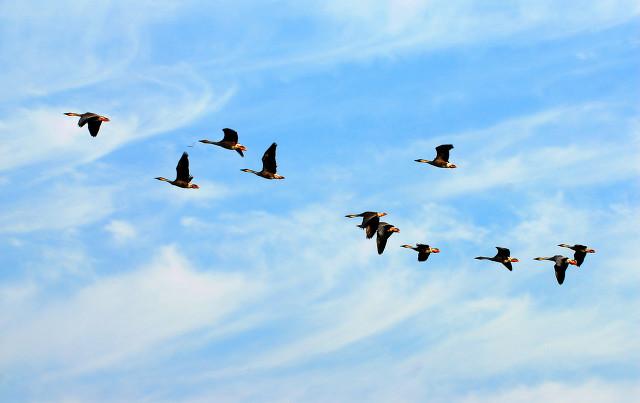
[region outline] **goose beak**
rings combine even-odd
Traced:
[[[569,259],[567,262],[572,265],[577,265],[577,261],[572,259]]]
[[[519,262],[519,259],[515,258],[510,258],[510,262]]]
[[[102,116],[98,119],[101,121],[105,122],[109,122],[110,120],[109,118]]]
[[[593,249],[590,249],[585,252],[589,253],[595,253],[597,252]]]
[[[195,184],[193,184],[192,183],[191,188],[195,189],[199,189],[200,188],[199,185]]]
[[[440,253],[440,250],[437,248],[431,248],[431,253]]]
[[[386,216],[388,214],[385,212],[380,212],[376,214],[380,217]]]
[[[396,232],[399,233],[400,231],[400,229],[396,227],[394,227],[390,228],[391,233],[392,232]]]

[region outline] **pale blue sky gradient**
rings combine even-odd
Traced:
[[[475,2],[417,0],[270,2],[128,2],[115,0],[96,3],[83,1],[2,3],[0,9],[0,204],[0,400],[10,402],[487,402],[633,402],[640,393],[640,261],[638,257],[640,146],[640,6],[632,0]],[[383,257],[344,214],[382,210],[402,232],[391,237]],[[531,258],[570,252],[555,246],[560,243],[584,243],[598,250],[579,269],[571,268],[562,287],[555,282],[552,264]],[[243,168],[259,168],[262,152],[277,141],[279,171],[287,180],[270,182],[239,171]],[[181,152],[188,150],[197,191],[174,188],[152,178],[172,177]],[[248,149],[245,156],[193,141],[219,138],[224,127],[235,128]],[[111,118],[95,139],[62,112],[98,112]],[[454,143],[450,159],[460,168],[442,171],[412,160],[433,157],[436,144]],[[497,245],[509,247],[520,260],[512,272],[472,257],[493,254]],[[423,265],[400,244],[426,242],[442,250]]]

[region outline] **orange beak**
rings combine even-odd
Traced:
[[[195,189],[199,189],[200,188],[199,185],[195,184],[193,184],[192,183],[191,188]]]
[[[106,117],[100,116],[102,117],[97,118],[101,121],[106,122],[110,121],[110,119]]]
[[[590,253],[595,253],[597,252],[593,249],[589,249],[585,252]]]
[[[440,250],[437,248],[431,248],[431,253],[440,253]]]
[[[515,258],[510,258],[510,262],[519,262],[519,259]]]
[[[456,168],[458,167],[454,164],[451,164],[450,168]]]
[[[572,259],[569,259],[567,262],[572,265],[577,265],[577,261]]]
[[[400,229],[396,227],[393,227],[389,229],[391,230],[389,231],[394,232],[398,232],[399,234],[400,230]]]
[[[386,216],[388,214],[385,212],[380,212],[376,214],[380,217]]]

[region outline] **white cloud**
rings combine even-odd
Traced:
[[[579,383],[547,382],[531,386],[518,386],[503,390],[482,394],[473,394],[460,400],[461,403],[504,403],[511,402],[534,403],[540,402],[557,403],[634,403],[640,395],[640,384],[632,382],[608,382],[596,379],[590,379]]]
[[[241,274],[196,271],[173,247],[163,249],[157,258],[139,270],[98,279],[66,297],[47,297],[36,295],[38,304],[31,308],[20,311],[20,304],[13,308],[22,313],[22,319],[1,334],[0,361],[5,369],[20,363],[38,364],[40,368],[52,366],[61,370],[93,370],[116,364],[151,350],[155,345],[173,341],[191,331],[219,326],[221,320],[257,296],[261,285]],[[5,291],[6,296],[17,293]]]
[[[136,228],[130,223],[125,221],[119,220],[112,220],[104,227],[106,231],[110,233],[115,241],[119,243],[123,243],[130,240],[136,238],[137,234]]]

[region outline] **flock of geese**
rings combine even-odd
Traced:
[[[384,221],[380,221],[380,217],[387,216],[385,212],[367,211],[359,214],[347,214],[347,218],[362,217],[362,223],[358,227],[364,230],[366,238],[370,239],[376,236],[377,252],[382,256],[388,240],[394,233],[399,233],[400,229]],[[570,245],[562,243],[557,246],[574,250],[574,259],[561,255],[556,255],[549,257],[537,257],[533,260],[554,262],[555,275],[558,283],[563,284],[566,271],[571,264],[580,267],[588,253],[595,253],[594,249],[580,244]],[[176,169],[176,177],[174,181],[163,177],[154,178],[180,188],[199,189],[199,185],[192,183],[193,177],[190,173],[188,153],[184,152],[178,162]],[[240,171],[251,173],[266,179],[285,179],[277,173],[276,152],[277,145],[275,142],[263,153],[261,170],[244,169]],[[218,146],[226,149],[236,151],[242,158],[247,148],[243,145],[238,143],[238,134],[235,130],[228,128],[223,128],[223,139],[219,141],[201,140],[199,142]],[[80,114],[69,112],[64,115],[79,117],[78,126],[82,127],[87,124],[90,136],[96,137],[103,122],[109,122],[110,118],[90,112]],[[436,155],[433,160],[415,159],[416,162],[429,164],[438,168],[453,169],[457,166],[449,161],[450,151],[455,147],[451,144],[444,144],[436,147]],[[500,263],[512,272],[512,263],[520,262],[517,258],[511,257],[510,249],[502,247],[496,247],[497,251],[496,255],[492,257],[479,256],[474,259],[487,260]],[[426,262],[431,253],[439,253],[440,250],[427,244],[418,243],[414,246],[406,244],[400,246],[418,252],[418,262]]]

